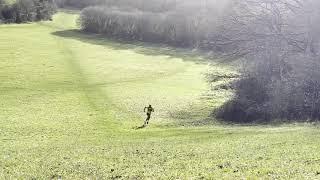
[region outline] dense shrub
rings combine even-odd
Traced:
[[[4,0],[0,0],[0,24],[3,20],[3,16],[1,12],[2,12],[2,11],[5,6],[5,1]]]
[[[102,4],[103,4],[105,0],[56,0],[55,2],[58,6],[62,8],[65,7],[66,7],[83,8],[89,6],[97,5]]]
[[[99,6],[85,8],[82,12],[80,18],[80,23],[83,30],[89,32],[106,34],[108,36],[123,38],[131,40],[135,40],[151,42],[159,42],[182,47],[198,47],[207,48],[211,46],[210,41],[211,34],[215,31],[219,12],[217,11],[218,7],[213,5],[208,4],[205,6],[200,3],[192,1],[180,1],[180,3],[176,1],[161,1],[157,2],[140,0],[141,3],[132,4],[132,7],[129,7],[130,3],[125,5],[119,2],[117,3],[113,3],[114,7],[108,6],[103,7]]]
[[[15,3],[11,4],[6,4],[3,0],[0,10],[0,18],[2,18],[2,21],[6,23],[18,23],[34,21],[47,20],[51,19],[52,14],[55,12],[55,5],[54,5],[52,0],[17,0]]]
[[[160,12],[167,11],[171,9],[175,8],[177,2],[174,0],[122,0],[55,0],[56,4],[60,7],[65,7],[84,8],[90,6],[100,6],[113,7],[117,7],[135,9],[143,11]]]

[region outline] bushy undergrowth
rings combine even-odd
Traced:
[[[280,74],[279,67],[274,64],[267,64],[264,62],[249,69],[240,79],[233,84],[235,91],[235,97],[217,111],[217,117],[229,122],[246,123],[257,122],[284,121],[313,121],[320,120],[320,71],[319,58],[304,56],[299,56],[298,60],[292,57],[291,62],[287,62],[286,69],[282,69],[282,74]],[[301,64],[301,59],[308,60]]]
[[[7,23],[19,23],[44,20],[49,20],[55,11],[55,5],[54,5],[52,0],[18,0],[15,2],[10,4],[3,0],[0,0],[0,22]]]
[[[105,0],[56,0],[55,2],[58,6],[58,7],[62,8],[66,7],[83,8],[89,6],[97,5],[102,4],[103,4]]]
[[[216,29],[218,16],[220,14],[218,10],[219,8],[213,3],[209,3],[205,4],[191,1],[172,1],[174,0],[154,2],[156,1],[144,1],[142,0],[135,4],[131,3],[124,3],[127,1],[123,0],[116,3],[107,2],[108,6],[100,7],[102,6],[90,7],[86,8],[81,12],[80,22],[81,28],[85,31],[89,32],[106,34],[108,36],[116,37],[125,39],[168,44],[181,47],[213,48],[209,41]]]

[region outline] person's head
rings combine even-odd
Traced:
[[[150,104],[149,107],[152,107]]]

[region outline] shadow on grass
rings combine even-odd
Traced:
[[[66,30],[62,31],[57,31],[52,33],[53,35],[69,39],[73,39],[92,44],[97,45],[107,46],[115,50],[132,50],[137,53],[146,55],[155,56],[168,56],[168,58],[179,58],[185,61],[190,61],[201,64],[204,63],[208,63],[212,61],[218,62],[218,60],[214,58],[210,52],[205,52],[197,50],[178,48],[174,48],[169,46],[150,43],[140,42],[135,42],[122,40],[111,38],[107,38],[106,36],[97,34],[85,33],[79,30]]]
[[[146,128],[146,126],[144,125],[140,126],[138,126],[133,128],[133,129],[138,130]]]

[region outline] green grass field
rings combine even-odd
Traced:
[[[224,90],[211,91],[205,77],[208,72],[219,74],[234,73],[232,66],[213,61],[209,61],[197,54],[183,50],[175,50],[168,48],[136,43],[127,43],[104,39],[97,35],[83,34],[75,30],[77,13],[61,12],[54,17],[55,21],[20,25],[0,25],[0,173],[0,179],[179,179],[320,179],[320,129],[316,126],[304,124],[273,126],[238,126],[224,125],[209,117],[212,109],[219,106],[232,97],[232,92]],[[136,128],[142,125],[145,117],[143,107],[151,103],[156,110],[149,127],[142,129]]]

